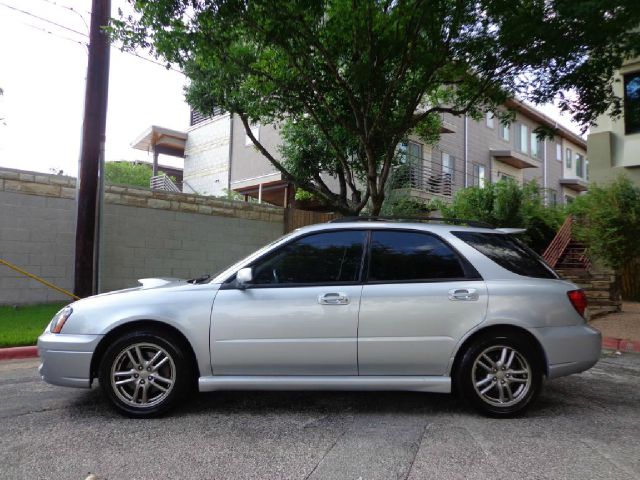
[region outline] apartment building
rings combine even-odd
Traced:
[[[404,188],[410,196],[427,199],[435,198],[450,199],[457,190],[469,186],[479,186],[505,178],[510,178],[520,184],[534,180],[545,190],[549,203],[562,204],[570,202],[588,187],[588,168],[585,140],[530,106],[515,101],[505,106],[516,111],[515,122],[503,126],[495,115],[489,114],[479,122],[466,117],[443,116],[441,140],[435,145],[428,145],[412,135],[400,148],[406,159],[406,167],[398,166],[390,182],[391,188]],[[242,194],[281,205],[286,201],[287,183],[269,162],[254,148],[239,119],[232,121],[230,168],[230,188]],[[271,125],[256,125],[253,132],[275,157],[279,157],[278,146],[281,141],[276,128]],[[555,128],[558,134],[552,139],[538,140],[533,130],[541,125]]]
[[[437,145],[429,145],[411,135],[407,142],[399,146],[404,161],[394,171],[389,182],[389,188],[405,191],[407,195],[428,200],[435,198],[450,200],[458,189],[470,186],[479,186],[509,178],[520,184],[534,180],[544,189],[549,204],[564,204],[570,202],[588,187],[588,164],[584,139],[565,128],[532,107],[520,102],[512,101],[504,107],[515,111],[515,121],[505,126],[490,112],[480,121],[464,116],[444,115],[442,123],[441,137]],[[255,147],[247,135],[239,118],[223,112],[214,112],[214,117],[205,117],[192,112],[190,127],[186,133],[184,153],[184,191],[210,195],[224,195],[230,190],[263,202],[284,206],[293,199],[293,189],[277,170]],[[254,125],[252,132],[275,158],[279,158],[280,135],[275,125]],[[538,140],[534,131],[539,125],[554,128],[557,135],[552,139]]]
[[[620,119],[614,120],[608,115],[603,115],[597,119],[596,125],[591,128],[588,143],[591,160],[591,173],[593,181],[597,183],[606,183],[612,181],[620,174],[624,174],[640,186],[640,57],[626,61],[621,69],[615,75],[613,86],[616,95],[623,99],[623,114]]]

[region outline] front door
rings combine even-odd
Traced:
[[[210,342],[214,375],[357,375],[357,345],[358,313],[362,288],[361,278],[366,232],[362,230],[338,230],[307,234],[279,247],[252,263],[253,279],[246,288],[240,288],[233,280],[222,286],[214,301]]]
[[[360,316],[358,353],[360,375],[444,375],[451,355],[459,338],[485,317],[488,298],[485,283],[465,265],[464,260],[448,245],[439,238],[426,232],[381,230],[372,232],[369,274],[362,293]]]

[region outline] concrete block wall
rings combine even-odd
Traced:
[[[223,200],[204,196],[154,191],[117,185],[106,185],[105,198],[101,268],[101,292],[138,285],[136,279],[157,276],[187,278],[218,271],[281,235],[283,231],[283,210],[278,207]],[[75,178],[0,168],[0,257],[67,290],[73,289],[76,202],[75,201]],[[0,305],[42,303],[69,300],[65,296],[17,273],[0,264]]]
[[[111,192],[110,202],[105,208],[101,285],[101,290],[106,291],[136,286],[139,278],[158,277],[192,278],[205,274],[214,274],[283,234],[283,210],[276,207],[210,199],[193,195],[187,196],[178,194],[154,193],[153,197],[141,197],[139,192],[129,189],[125,192]],[[146,202],[146,206],[131,206],[131,197]]]
[[[31,273],[42,277],[58,286],[68,290],[73,289],[75,228],[75,178],[1,169],[0,174],[0,258],[5,260]],[[19,304],[63,302],[69,298],[0,264],[0,304]]]

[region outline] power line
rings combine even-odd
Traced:
[[[51,0],[41,0],[43,1],[50,4],[58,7],[72,12],[79,16],[87,29],[87,33],[89,31],[89,27],[83,15],[77,10],[72,7],[66,5],[60,4],[55,1]],[[90,16],[90,12],[86,12],[89,14]]]
[[[79,44],[83,46],[88,47],[88,43],[83,41],[64,36],[39,26],[34,25],[24,22],[19,22],[24,25],[29,27],[51,35],[58,38],[69,41],[73,43]]]
[[[1,2],[0,5],[23,13],[35,18],[72,32],[85,38],[89,38],[87,34],[78,31],[57,23],[45,18],[23,10],[14,7]],[[65,40],[83,45],[88,47],[88,43],[84,42],[60,35],[44,28],[29,24],[25,22],[20,22],[25,25],[40,31]],[[145,61],[149,62],[167,69],[167,65],[149,58],[140,55],[130,50],[122,50],[112,44],[110,48],[114,48],[121,52],[134,56]],[[168,69],[183,74],[183,72],[170,66]]]
[[[10,9],[27,15],[37,19],[54,25],[58,27],[72,32],[85,37],[89,36],[86,34],[65,26],[53,21],[24,10],[17,8],[2,2],[0,2],[0,6],[3,6]]]

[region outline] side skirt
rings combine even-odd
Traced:
[[[334,390],[357,391],[412,391],[438,393],[451,393],[451,378],[446,376],[206,376],[199,378],[198,385],[201,392],[228,390]]]

